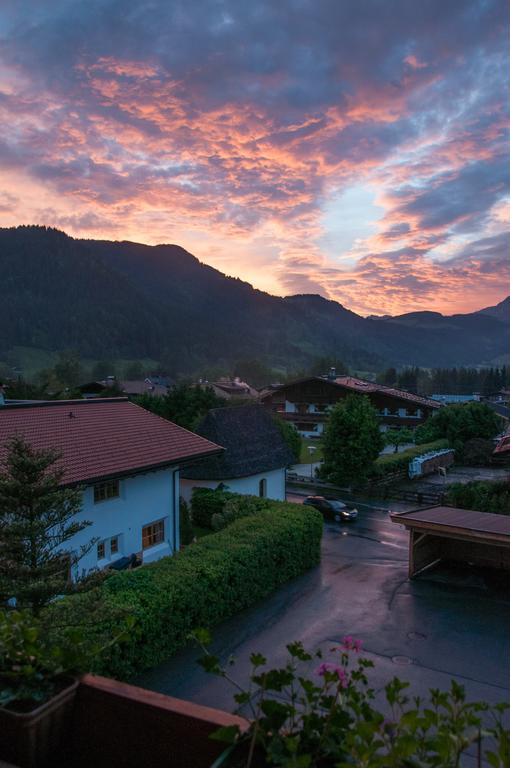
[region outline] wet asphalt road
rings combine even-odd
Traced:
[[[310,649],[322,648],[326,651],[348,633],[362,639],[365,653],[376,665],[370,681],[378,691],[395,675],[410,682],[413,694],[425,694],[430,687],[447,688],[452,677],[464,684],[470,697],[491,702],[510,701],[510,576],[464,568],[443,566],[411,582],[407,578],[408,538],[404,529],[390,521],[387,511],[360,507],[360,516],[355,523],[325,524],[321,565],[285,586],[260,604],[244,611],[215,629],[212,651],[225,660],[232,654],[238,659],[232,675],[243,684],[249,672],[249,656],[252,651],[262,652],[274,665],[286,659],[285,644],[298,638]],[[206,674],[195,664],[200,652],[195,649],[186,649],[164,664],[143,674],[133,682],[166,694],[229,710],[233,709],[232,690],[226,682]]]

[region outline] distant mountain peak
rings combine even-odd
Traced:
[[[485,308],[479,311],[479,314],[489,315],[503,321],[503,322],[510,323],[510,296],[508,296],[496,305],[491,307]]]

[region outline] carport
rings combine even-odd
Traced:
[[[510,517],[495,514],[444,506],[435,506],[410,512],[391,514],[392,521],[409,529],[409,577],[412,578],[421,572],[443,560],[453,560],[485,567],[510,570]]]

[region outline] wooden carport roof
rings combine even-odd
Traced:
[[[431,507],[405,513],[391,513],[392,521],[403,525],[407,528],[411,528],[435,532],[440,535],[457,534],[463,537],[486,538],[510,545],[510,516],[444,506]]]
[[[405,526],[410,531],[409,556],[409,576],[413,576],[441,560],[452,559],[492,567],[510,569],[510,516],[444,506],[436,506],[403,513],[391,513],[391,521]]]

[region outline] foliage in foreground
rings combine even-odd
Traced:
[[[375,692],[369,685],[367,671],[374,666],[372,661],[359,656],[361,642],[349,636],[337,647],[331,648],[326,662],[321,651],[309,654],[298,641],[287,645],[288,659],[282,668],[266,669],[267,659],[259,653],[252,653],[250,658],[252,666],[249,689],[245,690],[235,683],[218,659],[207,652],[208,633],[200,630],[194,634],[206,655],[199,661],[205,670],[234,683],[237,691],[234,696],[237,707],[247,713],[251,720],[245,732],[235,725],[221,728],[211,737],[228,745],[222,765],[234,767],[278,766],[291,768],[457,768],[469,748],[484,751],[485,758],[493,768],[507,768],[510,763],[510,732],[505,722],[510,704],[501,704],[491,707],[484,703],[468,703],[462,686],[453,681],[447,693],[432,688],[428,699],[410,698],[405,691],[410,685],[394,677],[385,687],[385,714],[374,704]],[[482,744],[487,736],[492,741]]]
[[[85,642],[78,628],[70,628],[62,635],[58,644],[54,643],[39,621],[28,611],[1,610],[0,615],[0,706],[17,711],[30,711],[51,698],[70,682],[70,678],[89,670],[92,666],[96,657],[105,650]],[[122,630],[111,641],[112,645],[122,640]],[[132,627],[132,622],[128,620],[124,625],[124,630]]]
[[[465,484],[457,483],[450,485],[448,489],[447,503],[455,507],[499,514],[510,515],[510,484],[507,482],[499,482],[479,481]]]
[[[355,394],[347,397],[335,405],[330,411],[322,442],[324,461],[320,471],[321,478],[342,485],[349,484],[356,480],[358,484],[368,477],[375,461],[384,445],[384,440],[380,431],[377,414],[368,397]]]
[[[114,647],[102,657],[94,671],[124,679],[165,660],[186,643],[189,634],[195,626],[211,627],[270,594],[282,584],[319,563],[322,531],[322,516],[317,512],[304,506],[272,501],[269,509],[236,521],[220,532],[206,536],[177,554],[141,568],[113,575],[104,582],[100,591],[101,600],[92,623],[83,630],[90,643],[106,642],[117,633],[122,616],[132,616],[136,625],[120,650]],[[82,623],[93,596],[89,594],[67,598],[49,608],[44,618],[51,628]]]

